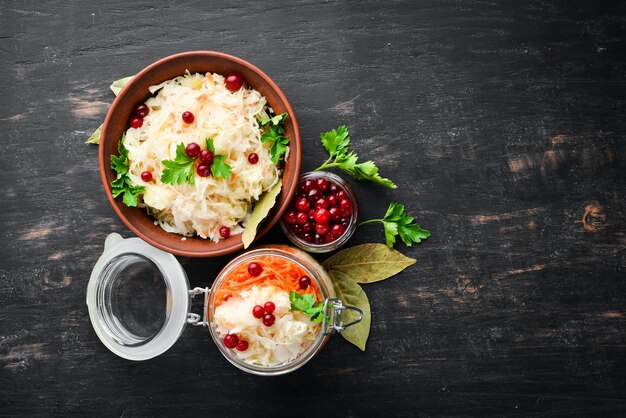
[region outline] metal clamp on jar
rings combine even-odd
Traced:
[[[363,313],[360,309],[346,305],[336,295],[331,281],[323,268],[312,257],[300,250],[286,246],[266,246],[249,251],[235,258],[223,269],[215,280],[211,289],[198,287],[191,289],[185,272],[174,256],[150,245],[138,238],[124,239],[116,233],[107,236],[103,253],[92,271],[87,290],[87,302],[90,319],[96,333],[105,346],[120,357],[131,360],[145,360],[158,356],[170,348],[178,339],[187,324],[208,327],[214,342],[225,357],[235,366],[249,373],[260,375],[276,375],[288,373],[302,366],[319,352],[328,341],[329,336],[361,321]],[[302,351],[280,364],[262,365],[226,346],[215,321],[216,307],[222,301],[216,300],[216,293],[236,268],[260,257],[277,258],[296,265],[310,277],[312,285],[317,289],[323,302],[323,315],[319,325],[312,328],[315,332],[311,340],[302,346]],[[190,312],[192,299],[198,296],[204,297],[204,307],[202,315]],[[350,311],[350,320],[345,323],[342,318]]]

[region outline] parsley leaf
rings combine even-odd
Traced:
[[[114,171],[116,171],[118,178],[122,175],[124,175],[128,173],[127,157],[122,155],[117,156],[113,155],[111,157],[111,166]]]
[[[176,148],[176,156],[174,160],[163,160],[162,163],[166,168],[162,171],[161,181],[172,185],[177,184],[189,183],[191,185],[195,185],[194,176],[194,160],[186,154],[184,143],[180,142]]]
[[[224,162],[226,155],[215,155],[211,166],[211,170],[212,174],[216,177],[221,177],[226,179],[230,179],[232,172],[232,167]],[[206,138],[206,149],[210,150],[211,152],[215,153],[214,143],[212,138]]]
[[[374,219],[363,222],[358,225],[362,225],[375,222],[382,222],[384,227],[386,243],[389,248],[393,248],[396,241],[396,236],[400,236],[401,240],[408,246],[412,246],[413,243],[420,243],[423,239],[427,239],[431,235],[429,231],[423,229],[413,222],[414,218],[408,215],[405,211],[404,205],[398,203],[392,202],[389,207],[383,219]]]
[[[274,125],[278,125],[284,122],[285,118],[286,119],[288,115],[286,112],[279,115],[274,116],[270,118],[260,118],[258,119],[259,123],[260,126],[264,126],[270,124]]]
[[[311,316],[311,321],[316,322],[322,322],[323,318],[323,304],[322,300],[316,303],[316,297],[311,294],[301,294],[297,292],[293,291],[289,293],[289,297],[291,304],[291,309],[301,311],[310,316]]]
[[[278,164],[281,158],[285,153],[289,144],[289,139],[285,136],[284,121],[288,116],[287,112],[282,114],[268,118],[261,118],[258,120],[260,126],[264,128],[261,138],[261,143],[271,143],[270,152],[272,162],[276,165]]]
[[[116,198],[122,194],[124,204],[130,207],[136,207],[138,203],[138,195],[145,192],[145,187],[141,186],[133,185],[128,175],[130,163],[128,159],[128,151],[123,144],[125,138],[124,134],[118,143],[118,148],[119,156],[111,155],[111,167],[116,173],[116,179],[111,182],[111,191],[114,198]]]
[[[289,297],[291,304],[291,309],[302,311],[304,311],[314,305],[316,301],[316,297],[311,294],[301,294],[297,292],[291,291]]]
[[[336,167],[347,173],[357,180],[368,180],[393,189],[397,187],[391,180],[380,176],[379,171],[374,162],[370,160],[363,163],[357,164],[358,157],[355,151],[349,151],[348,147],[350,143],[349,131],[344,124],[336,129],[320,134],[322,144],[329,154],[329,159],[315,170],[322,170],[327,168]]]
[[[170,160],[163,160],[162,163],[166,168],[162,171],[161,181],[172,185],[179,184],[188,183],[191,185],[195,185],[194,176],[194,169],[193,160],[189,163],[183,163],[183,164]]]
[[[210,138],[206,138],[206,149],[210,150],[211,152],[215,153],[215,149],[213,139],[209,137]]]
[[[175,162],[176,162],[180,164],[184,164],[193,163],[194,159],[188,156],[186,152],[186,148],[184,144],[182,142],[177,145],[176,149],[176,153]]]
[[[231,177],[232,170],[231,166],[225,163],[224,160],[227,157],[224,155],[215,155],[211,167],[211,171],[213,176],[228,179]]]
[[[270,149],[271,159],[274,164],[277,165],[280,159],[285,153],[287,149],[289,142],[289,138],[283,137],[279,141],[275,141]]]
[[[345,154],[348,146],[350,142],[349,132],[346,126],[344,125],[338,127],[338,128],[320,135],[321,140],[324,147],[329,153],[331,157],[335,157],[341,154]]]

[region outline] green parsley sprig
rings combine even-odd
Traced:
[[[289,144],[289,139],[285,136],[284,121],[288,115],[286,112],[269,118],[259,118],[258,121],[260,126],[264,129],[261,138],[261,142],[266,143],[271,143],[270,153],[272,162],[276,165],[279,163],[280,159],[285,153]]]
[[[315,170],[317,171],[329,168],[336,167],[342,170],[358,180],[368,180],[382,185],[392,189],[398,188],[390,179],[384,178],[379,175],[379,171],[374,162],[370,160],[363,163],[357,163],[358,157],[355,151],[349,151],[348,148],[350,141],[349,131],[344,124],[336,129],[320,134],[322,144],[328,152],[330,156],[328,160]]]
[[[309,294],[301,294],[294,291],[290,291],[289,297],[291,304],[291,309],[301,311],[310,316],[311,316],[311,321],[316,322],[322,322],[323,318],[323,303],[324,302],[320,301],[316,303],[316,299],[315,295]]]
[[[136,207],[138,203],[138,195],[145,192],[145,187],[141,186],[133,185],[128,175],[130,163],[128,159],[128,151],[124,145],[125,136],[124,134],[118,143],[118,148],[119,156],[111,155],[111,167],[116,173],[116,179],[111,182],[112,194],[114,199],[123,194],[123,203],[130,207]]]
[[[187,183],[191,185],[195,185],[194,174],[194,165],[195,159],[187,156],[185,144],[181,142],[176,146],[176,156],[174,160],[163,160],[162,164],[166,167],[162,174],[161,179],[162,183],[175,184],[182,184]],[[215,155],[211,166],[211,172],[214,177],[220,177],[228,179],[232,176],[232,167],[225,162],[226,155]],[[206,138],[206,148],[215,154],[214,142],[212,138]]]
[[[225,155],[215,154],[215,149],[214,144],[212,138],[206,138],[206,149],[210,150],[214,154],[214,158],[211,164],[211,171],[212,175],[216,177],[220,177],[226,179],[230,179],[232,172],[232,167],[224,161],[226,157]]]
[[[396,241],[396,236],[399,235],[402,241],[408,246],[412,246],[413,243],[419,243],[430,236],[430,232],[420,227],[414,222],[414,218],[406,214],[404,205],[398,203],[392,202],[389,207],[383,219],[372,219],[360,223],[359,226],[376,222],[382,222],[384,227],[386,243],[389,248],[393,248]]]
[[[191,185],[195,185],[194,176],[194,159],[188,156],[185,150],[185,145],[181,141],[176,148],[176,156],[174,160],[163,160],[162,163],[166,168],[162,171],[161,181],[172,185],[177,184],[189,183]]]

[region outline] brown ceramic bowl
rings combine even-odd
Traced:
[[[193,257],[209,257],[218,256],[234,252],[243,248],[240,234],[221,240],[217,243],[197,237],[181,240],[181,235],[166,232],[159,226],[154,224],[154,218],[147,214],[146,209],[127,207],[120,197],[113,199],[110,184],[116,177],[110,165],[111,155],[117,155],[117,147],[119,139],[128,127],[128,121],[136,105],[145,101],[150,95],[148,87],[184,74],[185,71],[205,73],[210,71],[224,75],[234,72],[239,72],[247,84],[262,94],[277,114],[286,112],[290,115],[285,122],[286,134],[290,140],[290,154],[283,173],[283,188],[275,206],[259,229],[256,238],[260,238],[274,226],[288,205],[297,185],[301,161],[301,143],[298,125],[293,109],[280,88],[263,72],[253,65],[243,60],[227,54],[209,51],[194,51],[173,55],[159,60],[138,73],[123,89],[113,103],[104,122],[99,149],[99,168],[106,195],[120,218],[135,234],[153,246],[177,255]]]

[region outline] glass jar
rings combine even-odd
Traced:
[[[216,345],[227,360],[240,369],[249,373],[263,376],[284,374],[297,369],[313,358],[324,346],[331,335],[359,322],[364,313],[356,307],[348,306],[337,298],[330,278],[320,264],[303,251],[287,246],[265,246],[244,253],[234,259],[220,272],[211,288],[190,288],[185,272],[174,256],[151,246],[138,238],[123,239],[119,234],[112,234],[107,237],[103,254],[92,271],[87,290],[87,302],[90,319],[96,333],[105,346],[118,356],[131,360],[146,360],[162,354],[176,342],[187,324],[207,327]],[[293,264],[306,273],[321,296],[323,304],[323,316],[312,341],[296,356],[281,364],[265,366],[244,361],[231,349],[227,348],[217,330],[215,321],[216,295],[234,269],[245,265],[260,257],[276,259]],[[191,312],[192,298],[202,296],[204,305],[202,315]],[[348,312],[352,312],[348,323],[343,322]]]
[[[303,227],[296,223],[291,224],[287,222],[288,211],[281,217],[280,224],[283,231],[287,237],[293,244],[306,251],[314,253],[324,253],[333,251],[344,245],[352,236],[356,230],[358,214],[358,205],[355,193],[348,183],[340,177],[332,173],[324,171],[315,171],[305,173],[299,178],[298,187],[296,193],[292,199],[290,209],[296,212],[295,203],[298,198],[305,198],[307,191],[302,189],[304,183],[308,180],[316,181],[319,179],[324,179],[330,183],[334,183],[338,189],[344,192],[351,205],[348,211],[350,215],[349,222],[343,226],[345,229],[342,235],[332,241],[320,243],[315,242],[312,235],[308,241],[304,239],[304,233],[299,234],[294,229]],[[314,204],[310,203],[311,209],[314,209]],[[315,234],[314,228],[309,234]],[[314,219],[309,218],[309,222],[314,222]],[[331,220],[331,224],[335,221]]]

